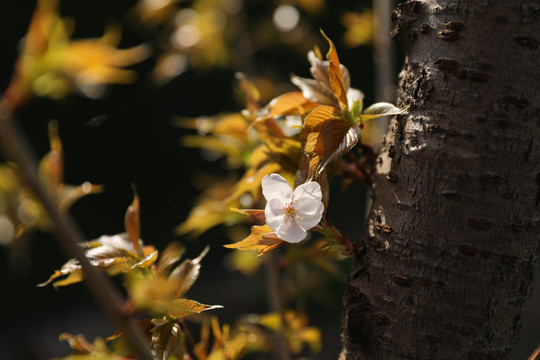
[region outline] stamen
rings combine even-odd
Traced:
[[[296,217],[297,211],[295,208],[295,206],[297,202],[297,200],[293,200],[286,206],[285,211],[285,215],[290,218],[293,219],[297,218]]]

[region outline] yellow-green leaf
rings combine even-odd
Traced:
[[[362,121],[376,118],[389,115],[398,115],[404,113],[409,107],[405,107],[400,109],[390,103],[384,102],[379,102],[372,105],[365,109],[360,116],[360,118]]]
[[[268,225],[264,225],[260,226],[255,225],[252,228],[251,234],[245,239],[235,243],[231,244],[223,245],[226,247],[231,249],[244,250],[248,250],[259,251],[259,256],[264,254],[284,244],[286,242],[281,239],[277,237],[273,231]]]

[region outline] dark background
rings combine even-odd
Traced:
[[[132,199],[131,185],[135,183],[141,198],[142,237],[147,244],[152,244],[161,250],[171,241],[180,241],[187,245],[187,257],[195,257],[208,243],[212,249],[204,261],[200,277],[188,295],[204,303],[224,305],[225,309],[215,311],[223,322],[232,322],[239,314],[268,312],[263,271],[250,278],[236,272],[224,271],[224,260],[230,251],[221,247],[227,240],[219,227],[194,240],[173,235],[173,228],[186,219],[199,191],[194,183],[195,174],[204,172],[218,178],[226,173],[222,162],[205,163],[198,150],[182,148],[178,140],[189,131],[171,126],[171,119],[178,116],[198,116],[237,111],[242,108],[233,90],[235,70],[263,76],[268,68],[285,82],[290,73],[308,77],[309,63],[286,44],[275,44],[253,54],[249,69],[215,67],[204,70],[190,70],[161,88],[153,85],[147,75],[154,64],[155,57],[133,67],[142,74],[135,84],[112,87],[107,97],[99,101],[73,95],[61,101],[34,98],[17,116],[39,157],[48,151],[47,123],[51,119],[58,120],[65,153],[65,183],[80,184],[85,181],[104,185],[105,192],[80,199],[72,208],[72,213],[88,239],[124,231],[123,219],[125,210]],[[39,359],[68,355],[68,344],[58,342],[58,335],[63,332],[84,334],[88,340],[109,335],[114,331],[82,284],[72,285],[55,291],[52,287],[40,288],[35,287],[66,261],[53,237],[43,232],[36,232],[12,249],[0,248],[0,359]],[[0,91],[4,90],[9,82],[19,40],[24,36],[35,5],[33,1],[4,1],[0,6]],[[74,17],[77,25],[74,37],[100,37],[108,20],[121,18],[133,1],[61,1],[61,12]],[[359,237],[358,224],[363,224],[365,189],[358,185],[341,192],[338,184],[333,184],[332,203],[327,217],[354,241]],[[330,289],[333,308],[317,303],[310,306],[310,322],[323,330],[323,350],[317,359],[336,359],[340,349],[340,302],[344,282]],[[365,91],[367,104],[374,102],[372,53],[368,45],[348,50],[335,40],[341,60],[351,71],[352,85]],[[361,10],[370,4],[366,1],[341,1],[327,4],[327,11],[310,19],[315,34],[321,26],[332,39],[338,39],[344,31],[338,16],[345,10]],[[539,300],[531,300],[524,317],[525,328],[514,359],[525,359],[539,343]],[[246,1],[254,19],[270,16],[273,3],[262,1]],[[124,32],[121,47],[138,45],[149,35],[128,27]],[[105,121],[97,126],[91,125],[90,120],[103,114]],[[359,203],[351,204],[350,198],[360,199]]]

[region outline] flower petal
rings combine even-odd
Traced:
[[[280,175],[276,173],[272,173],[272,174],[264,176],[261,182],[263,195],[267,201],[274,199],[278,199],[285,204],[291,201],[293,192],[291,187],[285,179]]]
[[[321,188],[319,183],[315,181],[310,181],[300,185],[295,188],[293,198],[299,202],[307,200],[317,200],[321,201],[322,197],[322,193]]]
[[[314,227],[320,222],[324,208],[323,203],[319,200],[305,200],[298,202],[296,208],[297,212],[296,215],[295,220],[300,227],[305,230],[308,230]]]
[[[288,217],[283,217],[277,229],[273,229],[278,237],[283,240],[290,243],[297,243],[304,239],[307,235],[306,231],[299,226],[296,221]]]
[[[362,103],[364,98],[364,93],[359,90],[355,88],[349,88],[347,92],[348,108],[350,109],[352,108],[355,101]]]
[[[265,208],[265,213],[266,223],[273,231],[277,231],[277,230],[286,218],[285,211],[286,203],[280,199],[275,198],[268,201]]]

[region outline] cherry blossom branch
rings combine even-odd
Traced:
[[[123,302],[122,296],[105,275],[93,267],[86,257],[83,250],[78,244],[86,241],[71,217],[67,214],[61,212],[57,204],[40,182],[38,175],[38,162],[25,135],[21,131],[12,114],[12,108],[3,100],[0,104],[0,147],[6,159],[14,161],[18,164],[21,176],[26,185],[30,187],[43,206],[54,226],[57,242],[68,257],[77,259],[82,268],[88,288],[98,304],[114,325],[125,333],[131,348],[137,359],[144,360],[153,360],[153,357],[140,331],[122,310]]]

